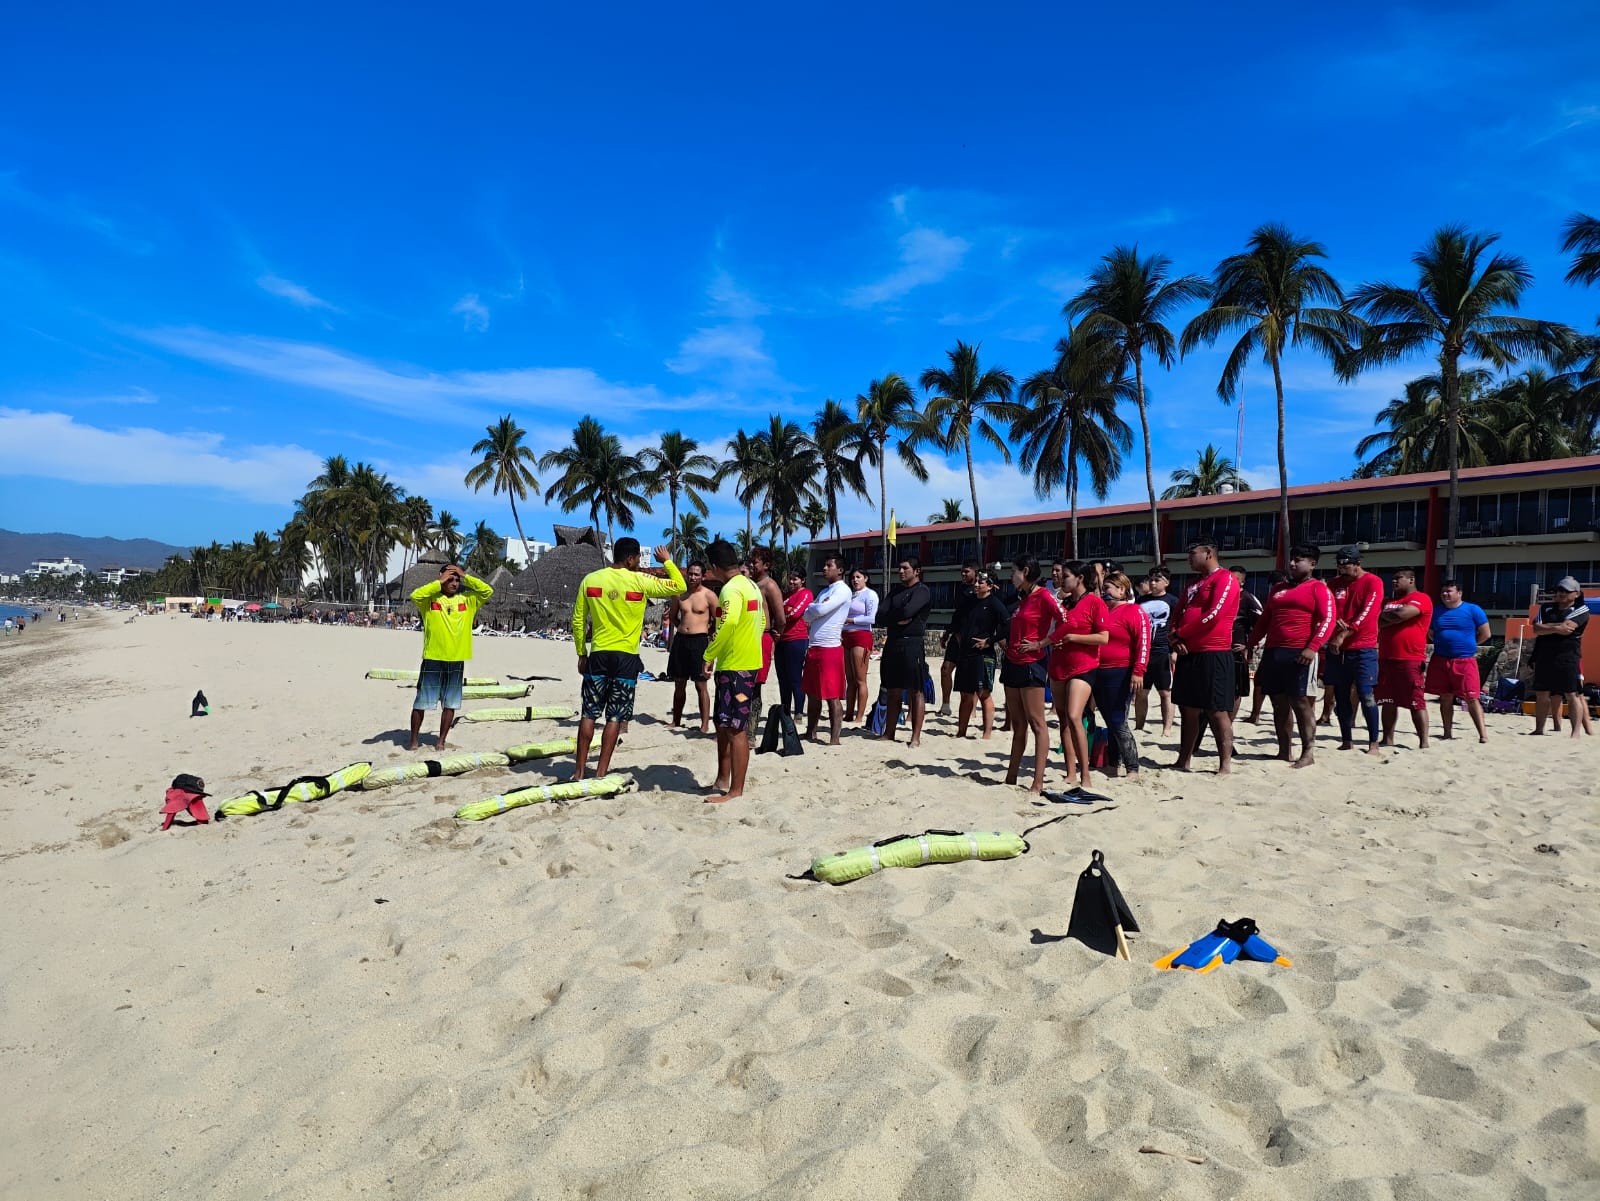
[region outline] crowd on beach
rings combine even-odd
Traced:
[[[1051,713],[1071,792],[1088,792],[1093,768],[1137,778],[1142,763],[1137,737],[1157,710],[1163,736],[1179,733],[1174,769],[1189,772],[1209,733],[1221,776],[1232,770],[1235,720],[1250,699],[1246,722],[1257,722],[1270,702],[1279,759],[1299,769],[1314,765],[1318,725],[1337,723],[1340,750],[1376,754],[1396,744],[1399,713],[1407,711],[1419,749],[1430,746],[1429,694],[1437,698],[1442,739],[1454,739],[1458,701],[1480,742],[1487,741],[1478,653],[1490,636],[1488,616],[1448,578],[1433,598],[1419,590],[1414,570],[1396,569],[1387,583],[1364,567],[1359,546],[1338,549],[1331,578],[1319,578],[1320,548],[1297,544],[1260,598],[1245,589],[1245,572],[1222,565],[1216,543],[1202,538],[1187,549],[1191,578],[1178,590],[1163,566],[1135,581],[1114,561],[1016,559],[1003,582],[999,568],[964,563],[955,608],[936,640],[943,653],[938,690],[942,717],[957,696],[955,737],[1012,735],[1006,784],[1017,784],[1032,741],[1032,791],[1044,791],[1051,749]],[[665,546],[654,551],[658,567],[645,569],[637,540],[618,539],[610,565],[588,574],[580,584],[570,627],[582,689],[575,780],[584,778],[595,733],[601,734],[597,771],[606,774],[633,713],[647,607],[664,599],[672,726],[680,727],[693,686],[701,732],[717,736],[717,771],[708,802],[741,796],[764,688],[776,673],[778,695],[767,721],[804,720],[806,741],[838,746],[844,725],[858,723],[879,740],[895,741],[904,716],[911,747],[920,745],[935,687],[927,659],[932,595],[915,554],[899,559],[899,586],[880,598],[866,572],[834,554],[824,557],[817,591],[797,568],[776,580],[771,550],[757,545],[746,559],[722,540],[681,571]],[[413,749],[426,711],[441,706],[441,747],[459,707],[464,662],[471,657],[472,620],[492,588],[451,564],[412,595],[424,633],[424,657],[412,719]],[[1560,730],[1564,707],[1573,739],[1592,733],[1580,649],[1589,614],[1578,580],[1564,576],[1532,622],[1535,734]],[[867,672],[877,648],[880,694],[871,698]]]

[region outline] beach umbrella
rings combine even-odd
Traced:
[[[258,607],[269,610],[277,610],[283,608],[278,602],[270,602]]]
[[[244,609],[247,611],[258,611],[263,607],[259,604],[255,603],[245,604]]]

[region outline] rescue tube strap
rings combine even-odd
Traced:
[[[280,809],[292,790],[298,785],[309,783],[314,785],[326,795],[334,791],[327,776],[310,774],[297,777],[281,788],[273,801],[265,806],[266,811],[276,811]]]

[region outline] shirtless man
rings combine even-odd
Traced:
[[[667,677],[675,682],[670,725],[675,728],[681,727],[688,683],[693,680],[697,691],[701,733],[711,733],[711,711],[708,682],[703,671],[704,653],[710,639],[717,599],[715,593],[704,585],[704,565],[696,560],[690,563],[685,574],[686,591],[669,605],[666,619],[669,631]]]
[[[760,545],[751,547],[749,559],[749,577],[761,593],[766,609],[766,625],[762,640],[762,666],[757,678],[752,710],[757,717],[751,726],[760,726],[762,712],[762,687],[766,682],[771,669],[776,640],[788,623],[784,613],[782,589],[771,574],[774,562],[771,549]],[[754,729],[747,728],[746,735],[753,738]]]

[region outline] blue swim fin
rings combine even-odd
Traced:
[[[1251,933],[1241,945],[1240,957],[1247,960],[1274,964],[1285,967],[1292,967],[1292,961],[1280,953],[1256,933]]]
[[[1216,930],[1197,939],[1186,947],[1178,949],[1155,961],[1154,966],[1162,970],[1190,970],[1205,974],[1220,966],[1234,962],[1240,955],[1242,943],[1234,937],[1230,923],[1220,922]]]

